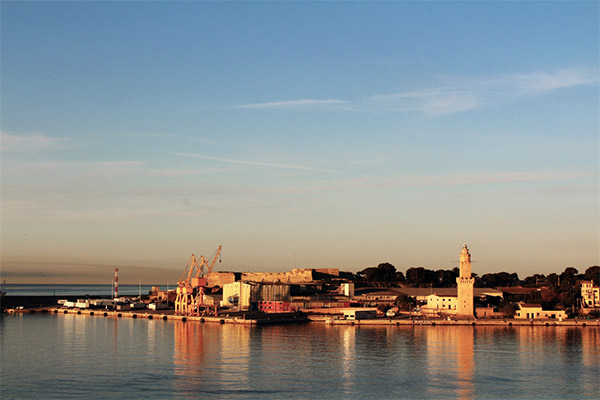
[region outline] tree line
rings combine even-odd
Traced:
[[[458,267],[448,270],[444,269],[432,270],[422,267],[411,267],[404,272],[398,271],[391,263],[381,263],[376,267],[370,267],[358,272],[355,277],[356,281],[379,283],[383,283],[413,287],[455,287],[457,278],[460,272]],[[568,267],[560,274],[552,273],[548,275],[536,274],[529,276],[521,280],[517,273],[500,272],[496,273],[487,273],[480,276],[475,273],[471,274],[475,279],[474,286],[482,288],[511,287],[548,287],[562,289],[570,288],[576,285],[578,281],[586,280],[598,283],[600,276],[600,266],[590,266],[581,275],[576,268]]]
[[[581,281],[594,281],[597,285],[600,280],[600,266],[590,266],[581,274],[575,267],[568,267],[560,274],[552,273],[548,275],[536,274],[520,279],[517,273],[500,272],[496,273],[487,273],[480,276],[474,273],[472,275],[475,279],[474,286],[481,288],[512,288],[517,287],[537,289],[507,295],[502,303],[508,305],[520,301],[542,304],[543,309],[567,308],[578,307],[581,296]],[[418,287],[456,287],[456,279],[459,275],[459,268],[432,270],[421,267],[410,267],[404,274],[389,263],[382,263],[375,267],[370,267],[358,272],[355,277],[355,281],[370,285],[387,286]]]

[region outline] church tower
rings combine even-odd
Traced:
[[[473,292],[474,278],[471,277],[471,257],[467,245],[464,243],[460,256],[460,275],[457,279],[456,277],[458,298],[457,315],[464,317],[474,318]]]

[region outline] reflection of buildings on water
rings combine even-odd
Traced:
[[[344,379],[350,380],[351,376],[351,372],[353,364],[355,349],[355,329],[344,329],[340,331],[341,335],[341,339],[342,347],[341,345],[342,355],[342,371]]]
[[[249,377],[250,329],[244,326],[203,324],[186,322],[175,322],[174,360],[175,374],[181,378],[176,388],[180,395],[196,398],[203,392],[235,390],[247,384]]]
[[[342,380],[342,387],[346,395],[351,396],[353,392],[354,384],[354,376],[356,364],[355,357],[356,348],[355,350],[356,338],[356,329],[349,329],[352,327],[343,327],[347,329],[339,329],[340,337],[340,353]]]
[[[198,383],[201,382],[203,373],[205,372],[203,363],[204,359],[202,326],[198,324],[178,321],[174,323],[174,357],[173,361],[174,365],[174,372],[179,378],[174,388],[179,395],[184,397],[193,398],[197,396]]]
[[[467,326],[461,326],[441,327],[428,327],[424,329],[427,342],[428,362],[428,373],[430,382],[429,389],[429,395],[433,397],[443,396],[447,393],[448,385],[456,385],[456,397],[460,399],[474,399],[474,372],[475,368],[474,357],[474,328]]]
[[[241,387],[245,387],[249,385],[250,377],[250,361],[251,355],[250,344],[252,329],[251,327],[230,324],[223,325],[205,326],[215,331],[211,333],[211,338],[216,338],[217,342],[215,344],[217,348],[215,354],[211,353],[215,358],[213,362],[220,364],[218,379],[223,390],[237,390]]]
[[[474,329],[467,327],[461,327],[456,329],[457,339],[456,345],[457,353],[457,382],[458,386],[457,393],[457,397],[461,399],[470,399],[474,398],[474,385],[473,381],[475,365],[474,364]]]
[[[203,348],[202,333],[200,324],[181,322],[175,322],[174,327],[175,348],[174,357],[174,362],[177,367],[182,367],[182,369],[190,369],[195,364],[201,364],[203,355]]]
[[[588,366],[597,366],[600,359],[600,330],[592,328],[593,329],[581,329],[582,357],[583,365]]]
[[[598,364],[600,361],[600,330],[596,328],[597,329],[581,329],[582,357],[582,363],[584,367],[589,370],[598,369]],[[600,379],[589,382],[584,382],[584,386],[585,392],[595,394],[600,393]]]

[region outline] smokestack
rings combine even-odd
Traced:
[[[114,291],[113,298],[117,298],[118,296],[118,268],[115,268],[114,285]]]

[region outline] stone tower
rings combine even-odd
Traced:
[[[457,315],[464,317],[474,318],[473,293],[474,278],[471,277],[471,257],[467,245],[464,243],[460,256],[460,276],[456,278],[457,284],[458,301],[457,310]]]

